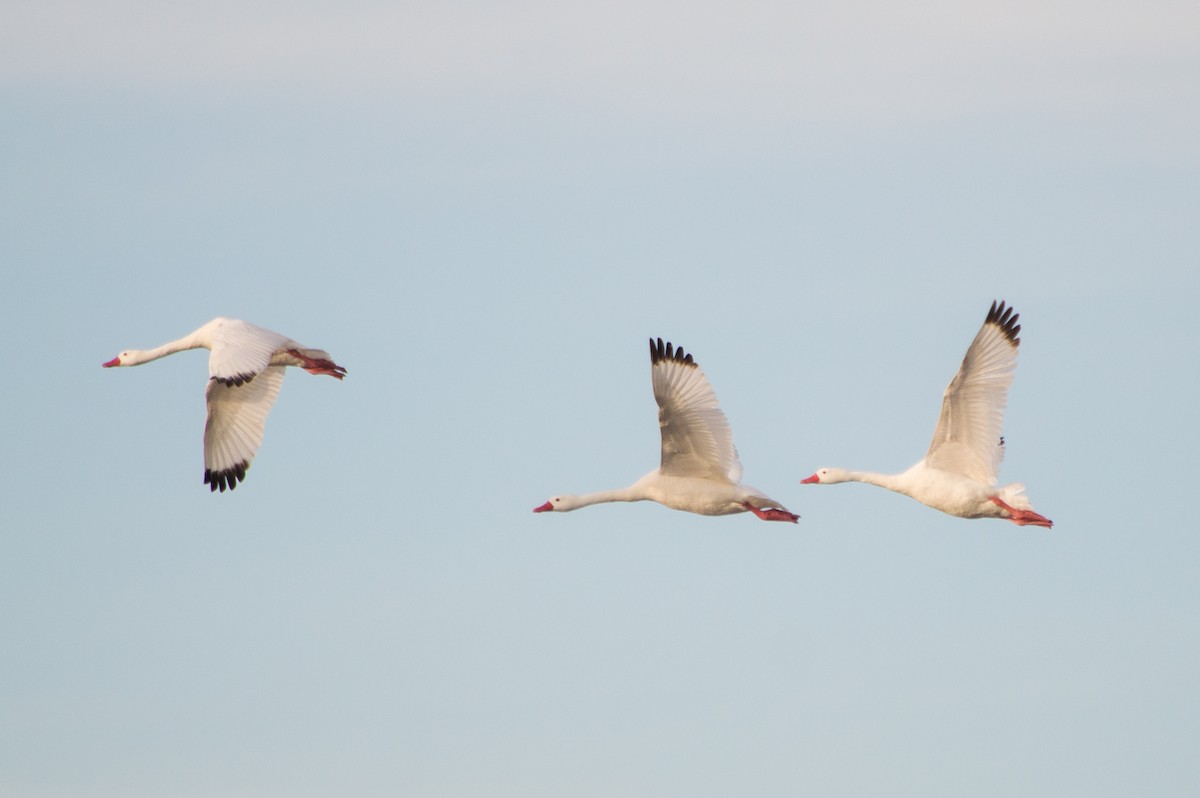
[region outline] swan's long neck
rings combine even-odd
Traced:
[[[631,486],[614,490],[602,491],[573,496],[573,509],[601,503],[620,502],[631,502],[644,500],[649,498]]]
[[[901,474],[893,475],[862,471],[845,471],[845,481],[860,482],[875,485],[889,490],[907,495],[908,491]]]
[[[148,350],[131,350],[122,365],[137,365],[153,361],[172,354],[190,349],[205,348],[205,344],[197,339],[197,335],[193,333],[173,341],[169,342]]]

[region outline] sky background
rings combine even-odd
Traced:
[[[1013,796],[1190,796],[1200,793],[1200,545],[1194,517],[1198,443],[1195,308],[1200,284],[1200,5],[1181,2],[678,3],[61,2],[0,5],[0,331],[9,352],[1,385],[0,794],[15,796]],[[1002,482],[1021,481],[1054,531],[949,517],[872,486],[800,486],[819,465],[899,472],[924,455],[946,386],[994,298],[1020,311],[1023,345],[1007,418]],[[649,503],[531,515],[552,494],[624,487],[659,463],[646,340],[660,335],[695,353],[729,417],[749,482],[803,516],[798,526],[676,513]],[[290,372],[247,480],[235,493],[211,495],[201,481],[206,352],[187,352],[135,369],[101,370],[120,350],[175,340],[218,314],[245,319],[329,352],[350,371],[344,382]]]

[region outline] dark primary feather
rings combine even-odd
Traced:
[[[675,349],[669,341],[664,344],[663,338],[653,339],[649,339],[652,365],[665,360],[673,360],[679,363],[695,367],[699,366],[690,354],[686,354],[682,348]]]
[[[1022,327],[1017,322],[1020,314],[1014,314],[1012,307],[1006,307],[1005,300],[1000,300],[998,304],[994,300],[984,324],[996,324],[1004,334],[1007,339],[1015,346],[1019,346],[1020,340],[1018,336]]]
[[[235,489],[239,481],[244,481],[249,464],[244,460],[231,468],[219,471],[214,471],[210,469],[205,469],[204,483],[210,485],[210,492],[215,492],[219,489],[223,493],[227,488],[231,490]]]

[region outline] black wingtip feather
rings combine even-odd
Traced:
[[[650,338],[650,348],[652,365],[665,360],[673,360],[684,365],[697,366],[691,354],[687,354],[682,348],[676,348],[669,342],[664,342],[662,338]]]
[[[1018,336],[1021,330],[1021,326],[1017,322],[1020,316],[1013,312],[1012,306],[1006,307],[1005,300],[993,301],[993,302],[985,322],[997,325],[1008,340],[1015,346],[1019,346],[1020,340]]]
[[[214,471],[210,469],[205,469],[204,483],[210,485],[210,492],[223,492],[227,489],[234,490],[240,481],[244,481],[249,464],[243,461],[230,468],[219,471]]]

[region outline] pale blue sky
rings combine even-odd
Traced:
[[[5,340],[0,588],[0,794],[18,796],[1056,796],[1195,795],[1200,789],[1200,549],[1195,532],[1196,301],[1200,284],[1200,17],[1195,2],[838,4],[533,3],[7,3],[0,11],[0,236],[4,266],[0,328]],[[802,487],[798,481],[821,465],[900,471],[924,454],[945,387],[994,297],[1008,299],[1023,316],[1022,352],[1007,419],[1003,481],[1022,481],[1054,531],[954,519],[869,486]],[[730,419],[748,481],[803,515],[797,526],[675,513],[651,504],[599,506],[560,516],[530,513],[551,495],[624,486],[657,464],[657,431],[645,339],[662,335],[696,354]],[[234,494],[210,495],[201,481],[205,354],[190,352],[132,370],[100,369],[118,350],[170,341],[217,315],[240,317],[327,350],[350,371],[345,383],[289,373],[248,480]]]

